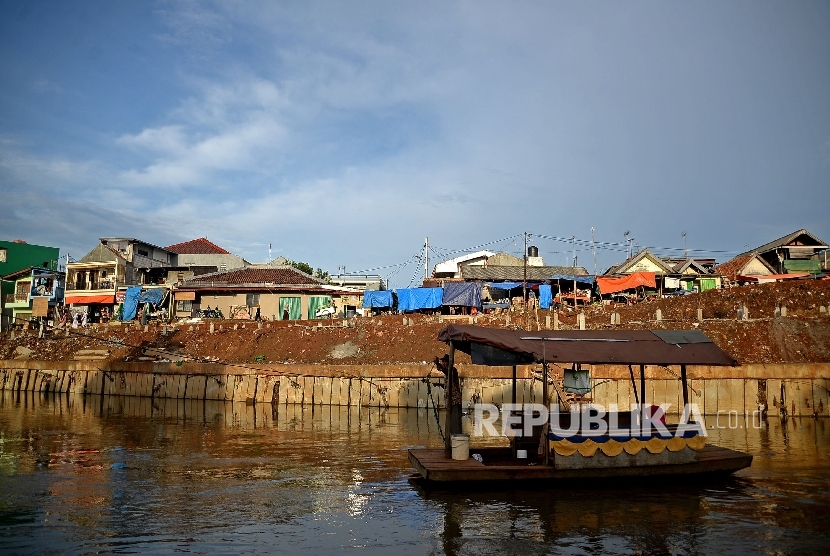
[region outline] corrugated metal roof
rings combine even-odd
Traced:
[[[813,247],[817,249],[826,249],[828,245],[805,229],[802,229],[782,237],[752,250],[741,254],[742,255],[757,253],[764,253],[771,250],[782,247],[786,247],[790,243],[803,234],[816,243],[813,245],[804,245],[807,247]]]
[[[501,280],[508,281],[522,281],[524,277],[524,266],[494,266],[462,265],[462,277],[466,280],[497,281]],[[554,274],[578,275],[583,276],[588,275],[588,271],[584,268],[580,267],[550,266],[527,266],[527,280],[536,281],[544,281]]]
[[[249,267],[201,275],[183,282],[182,287],[206,286],[211,287],[246,286],[250,287],[260,285],[264,287],[286,285],[309,285],[318,286],[326,283],[291,266],[255,268]]]
[[[88,253],[77,262],[86,263],[91,263],[95,262],[99,263],[110,262],[115,262],[119,259],[126,261],[126,258],[116,250],[104,244],[99,244]]]
[[[650,331],[550,331],[530,332],[451,324],[438,333],[438,340],[444,342],[453,341],[458,349],[466,353],[471,353],[473,344],[488,346],[497,350],[492,355],[499,356],[499,349],[538,362],[601,364],[686,365],[702,365],[723,366],[736,365],[737,361],[722,350],[701,333],[684,338],[684,342],[669,343]],[[481,364],[504,365],[503,358],[495,357],[488,361],[489,352],[477,352],[486,359],[472,362]]]

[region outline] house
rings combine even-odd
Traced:
[[[775,270],[762,258],[758,254],[753,252],[739,255],[732,259],[716,267],[715,272],[730,282],[736,282],[741,281],[739,277],[757,277],[770,276],[776,274]]]
[[[29,244],[22,240],[18,239],[13,241],[6,241],[0,240],[0,277],[4,277],[25,269],[36,267],[52,270],[58,270],[59,248]],[[15,305],[15,281],[0,278],[0,331],[5,330],[12,318],[14,312],[12,308],[5,309],[7,301]]]
[[[338,312],[355,311],[361,304],[361,292],[344,287],[331,285],[291,266],[249,267],[201,275],[185,281],[174,290],[175,312],[176,317],[186,317],[194,315],[200,310],[219,309],[226,318],[254,318],[258,309],[262,318],[272,320],[303,320],[317,318],[317,311],[333,304]]]
[[[351,288],[362,291],[368,290],[375,291],[385,290],[386,286],[381,276],[377,275],[338,274],[330,277],[330,284]]]
[[[664,259],[652,253],[648,249],[644,249],[623,262],[608,269],[603,275],[608,276],[626,276],[641,272],[654,274],[656,287],[663,291],[681,290],[686,291],[695,290],[704,291],[721,287],[721,278],[711,270],[710,264],[715,262],[708,259],[704,262],[690,258],[678,259]]]
[[[189,271],[184,278],[189,278],[204,274],[235,269],[250,266],[249,262],[244,259],[233,254],[205,238],[197,238],[192,240],[168,246],[163,249],[178,255],[176,264],[180,267],[186,267]]]
[[[155,245],[132,238],[101,238],[100,243],[81,259],[67,264],[66,279],[65,304],[77,310],[86,311],[91,322],[106,320],[114,314],[115,305],[123,299],[123,293],[128,286],[143,285],[150,287],[169,289],[180,272],[184,269],[177,266],[177,254]]]
[[[33,317],[54,318],[54,308],[64,300],[65,272],[44,268],[30,267],[5,276],[2,280],[14,283],[14,292],[6,301],[5,307],[12,312],[12,322],[19,324],[29,321]]]
[[[679,289],[687,291],[695,289],[700,292],[706,291],[712,289],[718,289],[722,287],[722,282],[721,278],[708,263],[710,259],[704,262],[689,258],[677,261],[672,265],[673,273],[663,277],[663,290]],[[662,260],[669,262],[665,259]]]
[[[462,278],[466,281],[472,281],[484,283],[486,287],[482,298],[494,301],[509,299],[512,291],[517,291],[523,284],[527,284],[527,289],[537,289],[538,285],[546,282],[555,276],[588,276],[588,272],[584,267],[562,266],[498,266],[489,264],[485,266],[462,266]],[[556,284],[563,289],[568,289],[572,282],[564,283],[560,281]],[[504,284],[508,287],[499,287]]]
[[[603,275],[612,276],[619,276],[632,274],[638,272],[652,272],[656,275],[669,275],[674,273],[674,267],[646,249],[644,249],[618,265],[613,266],[606,271]]]
[[[439,263],[435,265],[432,275],[433,278],[460,278],[460,265],[479,266],[484,266],[489,258],[496,254],[489,251],[484,250],[467,254],[445,261]]]
[[[757,254],[776,274],[797,273],[819,273],[822,266],[818,256],[823,251],[828,250],[828,244],[804,229],[801,229],[740,255]]]

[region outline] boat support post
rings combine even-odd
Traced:
[[[639,395],[638,395],[636,382],[632,366],[628,364],[628,367],[632,384],[632,387],[635,399],[635,403],[639,406]]]
[[[645,365],[641,363],[640,368],[640,385],[641,389],[640,402],[644,409],[646,402],[646,397],[645,374]]]
[[[549,451],[547,439],[548,435],[550,415],[548,412],[548,422],[543,425],[541,433],[543,438],[540,441],[544,448],[544,452],[543,463],[545,466],[549,465]],[[546,361],[543,361],[543,373],[542,404],[548,409],[548,365]]]
[[[446,434],[445,439],[445,447],[446,457],[451,458],[452,449],[451,444],[452,435],[456,433],[452,428],[452,419],[453,407],[452,402],[454,394],[453,391],[453,377],[455,345],[452,339],[449,343],[449,356],[446,380],[445,397],[447,410],[446,415],[445,428]]]
[[[687,372],[687,368],[684,363],[681,367],[681,376],[682,390],[684,409],[689,404],[688,395]]]
[[[512,369],[512,398],[511,400],[514,407],[517,402],[517,366],[513,364]],[[517,446],[516,437],[511,438],[512,452],[512,456],[515,461],[517,454]]]

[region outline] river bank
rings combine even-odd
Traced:
[[[0,391],[142,397],[164,399],[213,400],[255,404],[297,404],[321,406],[444,408],[443,389],[434,385],[441,377],[430,364],[388,365],[231,365],[187,362],[173,363],[90,361],[49,362],[25,360],[0,360]],[[734,367],[689,366],[690,402],[697,403],[703,414],[731,413],[750,416],[761,410],[770,415],[830,417],[830,363],[808,364],[746,365]],[[469,408],[476,403],[508,404],[512,398],[512,369],[508,367],[488,367],[460,364],[463,406]],[[635,400],[627,366],[597,365],[591,369],[592,403],[629,407]],[[651,403],[670,403],[669,414],[676,413],[683,404],[678,369],[646,366],[647,400]],[[538,366],[517,366],[517,403],[542,403],[542,387],[537,375]]]
[[[579,554],[716,554],[821,553],[830,541],[823,516],[830,507],[830,421],[810,418],[768,419],[753,427],[719,428],[717,417],[705,418],[712,443],[754,455],[753,465],[730,479],[712,484],[608,485],[576,484],[564,490],[521,489],[456,492],[420,490],[407,481],[412,470],[403,447],[437,447],[442,442],[429,409],[257,404],[116,396],[15,394],[0,391],[0,535],[6,552],[19,554],[160,553],[328,553],[358,550],[363,554],[534,554],[565,552]]]

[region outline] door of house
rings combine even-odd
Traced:
[[[278,320],[299,320],[302,318],[301,307],[301,297],[279,297],[279,311]]]

